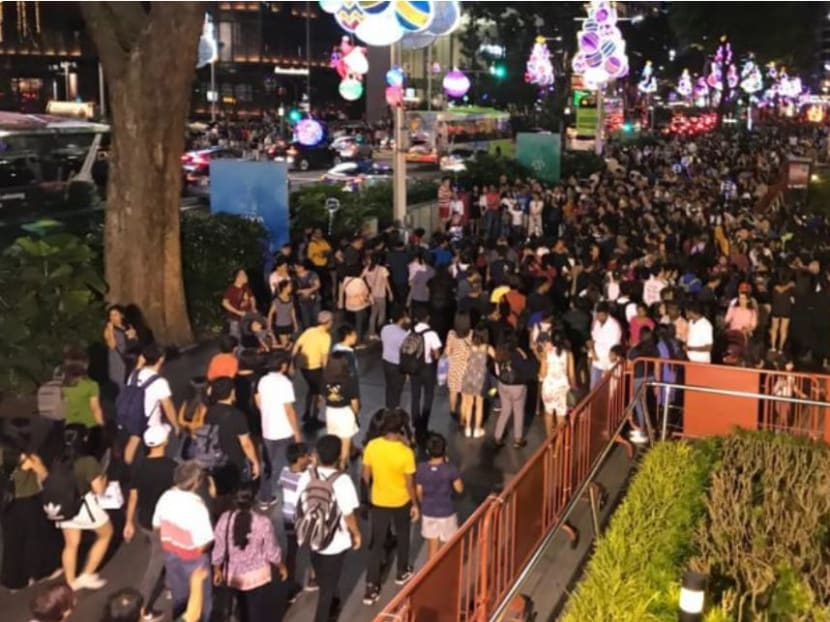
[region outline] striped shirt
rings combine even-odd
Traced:
[[[299,498],[298,490],[298,486],[300,479],[304,471],[293,471],[288,467],[284,467],[280,475],[279,484],[282,490],[283,503],[282,503],[284,522],[293,524],[295,519],[296,509]]]

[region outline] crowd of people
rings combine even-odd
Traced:
[[[797,203],[765,200],[788,154],[811,150],[820,137],[797,126],[770,126],[751,134],[714,134],[608,146],[606,171],[547,185],[532,179],[496,179],[484,186],[465,189],[442,183],[436,207],[445,225],[437,232],[387,230],[375,236],[356,234],[334,241],[315,228],[281,249],[267,278],[257,284],[240,268],[221,299],[227,328],[206,368],[195,370],[190,396],[178,409],[164,371],[165,353],[116,306],[109,310],[103,337],[109,353],[109,380],[119,391],[113,405],[103,405],[83,350],[68,349],[58,377],[38,391],[44,430],[19,428],[4,445],[3,461],[12,477],[3,512],[3,585],[16,590],[47,577],[64,579],[36,596],[31,609],[37,622],[62,621],[75,605],[75,591],[100,589],[107,581],[97,573],[114,539],[146,541],[150,557],[139,586],[112,594],[102,620],[160,620],[155,604],[163,580],[179,620],[209,620],[211,612],[236,610],[242,620],[279,620],[302,592],[318,592],[314,622],[325,622],[340,603],[338,588],[349,551],[368,548],[364,604],[378,602],[389,550],[396,551],[395,584],[404,585],[412,576],[411,531],[418,521],[430,557],[458,530],[455,500],[465,486],[434,423],[448,413],[435,405],[436,386],[446,386],[451,417],[462,443],[525,447],[529,428],[538,417],[548,437],[566,422],[570,408],[616,364],[645,357],[763,367],[825,366],[830,358],[830,259],[823,241],[830,225],[824,216],[807,214]],[[361,369],[370,355],[382,361],[385,404],[371,413],[361,399]],[[637,404],[630,437],[640,443],[651,411],[647,400]],[[635,390],[654,369],[634,364]],[[81,566],[83,533],[94,534]],[[295,389],[305,386],[305,399],[298,405]],[[799,391],[785,382],[776,392]],[[407,383],[411,400],[401,404]],[[310,568],[300,561],[309,550]]]

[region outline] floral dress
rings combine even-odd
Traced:
[[[483,395],[487,377],[487,347],[471,348],[461,385],[461,394],[466,395],[480,396]]]
[[[545,413],[555,413],[560,416],[564,416],[567,411],[567,397],[570,386],[568,374],[568,351],[564,349],[558,355],[554,349],[546,353],[547,361],[547,372],[542,381],[542,398]]]
[[[456,393],[461,392],[462,383],[470,354],[470,344],[469,339],[462,339],[458,337],[454,331],[449,331],[447,338],[447,348],[449,368],[447,380],[447,385],[449,390]]]

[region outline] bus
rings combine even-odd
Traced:
[[[409,133],[409,146],[406,157],[407,162],[437,165],[442,157],[452,152],[463,152],[475,155],[482,152],[508,156],[514,155],[515,149],[514,137],[511,126],[509,113],[487,108],[471,107],[459,108],[443,111],[408,111],[406,117],[406,127]]]

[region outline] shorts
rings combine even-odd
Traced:
[[[325,411],[326,427],[327,433],[338,437],[343,440],[348,440],[355,436],[359,431],[355,414],[350,406],[337,407],[327,406]]]
[[[108,523],[110,520],[108,513],[101,507],[95,494],[89,491],[85,496],[80,509],[76,516],[67,521],[61,521],[57,523],[58,528],[65,529],[96,530]]]
[[[448,542],[451,537],[457,532],[458,528],[457,516],[454,514],[447,517],[433,517],[423,516],[421,534],[424,539],[431,540],[438,540],[443,543]]]
[[[284,335],[290,336],[293,334],[294,330],[292,325],[285,326],[276,326],[274,330],[275,335],[281,336]]]

